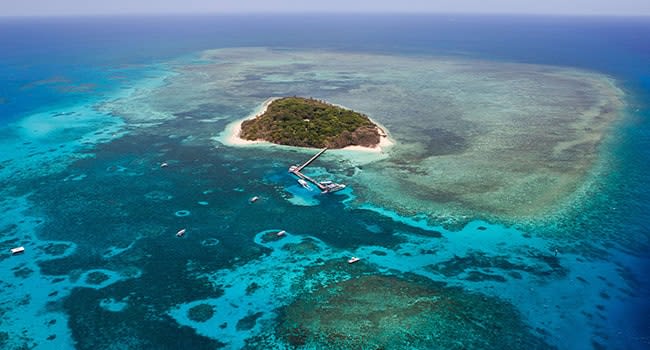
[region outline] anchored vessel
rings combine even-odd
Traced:
[[[329,193],[338,191],[344,189],[346,186],[342,184],[335,183],[331,181],[324,181],[320,182],[308,176],[304,175],[301,171],[315,160],[327,150],[327,148],[324,148],[311,158],[301,165],[293,165],[289,168],[289,172],[298,178],[298,182],[304,187],[306,188],[307,181],[310,182],[320,189],[322,193]]]
[[[311,191],[311,188],[307,181],[301,178],[299,178],[298,181],[299,184],[304,188]]]
[[[19,246],[21,247],[12,248],[11,251],[12,255],[16,255],[19,254],[24,253],[25,249],[23,246]]]

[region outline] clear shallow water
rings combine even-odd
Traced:
[[[2,169],[3,212],[0,245],[4,251],[24,244],[28,253],[17,257],[2,256],[0,343],[11,349],[24,344],[38,348],[227,348],[325,344],[343,349],[358,344],[403,348],[524,348],[647,348],[647,232],[648,96],[648,21],[644,19],[615,19],[429,17],[295,18],[278,17],[182,18],[6,19],[1,22],[2,62]],[[314,49],[343,53],[424,56],[549,65],[608,75],[625,92],[626,118],[612,128],[580,198],[541,220],[496,220],[487,212],[471,215],[454,226],[426,215],[406,215],[364,196],[360,185],[330,197],[302,195],[286,172],[287,165],[306,155],[278,149],[261,152],[215,145],[213,139],[230,121],[246,116],[275,91],[267,91],[273,83],[284,84],[287,76],[269,74],[263,85],[240,77],[241,90],[196,89],[189,100],[159,99],[152,105],[151,92],[174,88],[167,82],[201,72],[200,52],[209,49],[245,46],[275,47],[295,51]],[[334,160],[324,160],[314,172],[341,178],[353,176]],[[341,76],[316,75],[324,91],[345,81]],[[361,262],[350,266],[345,260],[352,255],[363,257]],[[457,206],[444,212],[443,218],[459,214]],[[183,240],[174,236],[182,228],[188,228]],[[282,239],[272,236],[281,229],[289,233]],[[326,71],[303,66],[306,74]],[[254,194],[262,198],[254,204],[248,201]]]

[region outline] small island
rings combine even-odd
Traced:
[[[383,130],[374,123],[366,115],[312,98],[294,97],[285,97],[271,101],[262,113],[254,118],[242,122],[239,137],[244,140],[257,141],[265,141],[282,145],[317,148],[328,148],[337,149],[352,146],[358,146],[370,148],[378,147],[382,138],[386,136]]]

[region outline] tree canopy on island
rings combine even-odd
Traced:
[[[272,102],[263,114],[253,119],[242,122],[240,138],[251,140],[263,140],[278,144],[305,147],[318,147],[341,148],[352,145],[371,146],[377,145],[380,140],[380,135],[377,127],[366,115],[312,98],[294,97],[285,97]]]

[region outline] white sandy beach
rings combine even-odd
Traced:
[[[240,137],[241,133],[241,126],[244,121],[256,118],[263,114],[267,111],[269,105],[279,97],[273,97],[275,98],[270,98],[265,101],[260,108],[251,115],[245,118],[231,123],[227,125],[223,132],[219,135],[218,140],[225,145],[237,147],[259,144],[268,143],[268,142],[260,140],[245,140]]]
[[[378,129],[380,136],[380,140],[379,144],[372,147],[358,146],[359,145],[345,147],[341,150],[357,151],[361,152],[382,153],[386,152],[388,149],[394,145],[394,141],[390,139],[390,138],[386,132],[384,127],[379,125],[375,120],[369,119],[376,125],[378,125],[377,129]]]
[[[228,124],[224,130],[216,139],[218,141],[228,146],[239,147],[243,147],[256,145],[261,146],[267,146],[272,145],[284,147],[291,147],[289,146],[276,145],[264,140],[248,140],[240,138],[241,132],[241,126],[244,121],[256,118],[266,112],[269,105],[280,97],[268,98],[260,108],[246,118]],[[378,125],[378,129],[380,136],[380,143],[372,147],[358,146],[360,145],[350,146],[337,150],[335,149],[331,150],[332,152],[343,153],[342,151],[362,152],[365,153],[384,154],[388,149],[394,145],[394,141],[389,136],[385,128],[372,119],[373,124]]]

